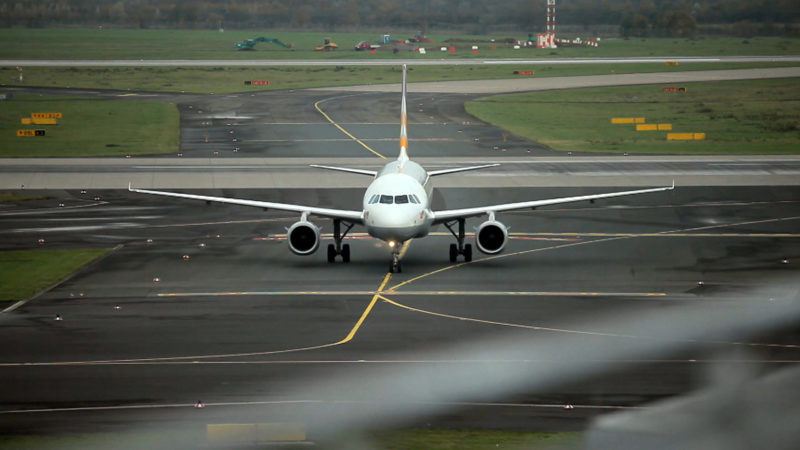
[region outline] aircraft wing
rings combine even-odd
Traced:
[[[640,194],[671,190],[675,188],[674,179],[672,186],[646,189],[579,196],[539,200],[494,205],[451,210],[433,211],[433,224],[439,224],[457,219],[486,215],[498,212],[534,208],[543,206],[575,202]]]
[[[345,210],[298,205],[231,198],[158,191],[132,188],[129,183],[128,191],[133,192],[171,197],[206,201],[231,204],[300,213],[304,213],[327,218],[341,219],[351,223],[359,224],[363,224],[362,211]]]
[[[345,172],[358,174],[372,176],[376,176],[378,172],[369,170],[340,167],[329,166],[319,165],[310,165],[310,167],[325,169],[329,170]]]
[[[490,164],[475,166],[464,167],[448,169],[437,170],[428,172],[428,176],[434,176],[453,173],[467,171],[476,170],[486,168],[499,166],[501,164],[495,163],[494,164]]]

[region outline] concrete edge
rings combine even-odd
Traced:
[[[18,308],[48,292],[63,283],[69,280],[78,274],[83,270],[96,264],[105,259],[123,247],[124,247],[124,244],[118,244],[105,254],[94,259],[74,270],[69,274],[43,289],[35,293],[31,296],[25,299],[16,302],[12,305],[0,311],[0,314],[10,313]]]

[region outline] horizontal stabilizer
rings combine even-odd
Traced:
[[[375,171],[361,169],[347,168],[330,166],[318,165],[310,165],[310,167],[319,168],[329,170],[345,172],[371,176],[376,176],[377,172]]]
[[[501,164],[496,163],[490,164],[477,166],[463,167],[459,168],[447,169],[433,171],[429,171],[428,174],[430,176],[434,176],[453,173],[466,171],[477,170],[486,168],[499,166]]]

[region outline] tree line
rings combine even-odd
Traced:
[[[506,0],[499,2],[487,0],[301,0],[56,0],[0,0],[0,27],[87,26],[103,25],[142,28],[210,28],[220,26],[228,28],[282,28],[340,30],[353,29],[360,26],[397,28],[462,30],[467,33],[485,33],[500,29],[513,29],[531,32],[544,31],[546,0]],[[580,26],[587,30],[600,25],[618,27],[620,33],[627,36],[663,35],[678,36],[694,35],[699,27],[708,24],[744,24],[757,30],[771,30],[772,34],[791,33],[800,21],[800,3],[796,0],[557,0],[557,25]]]

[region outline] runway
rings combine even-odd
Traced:
[[[349,97],[316,91],[299,95],[182,97],[182,157],[68,160],[3,160],[0,181],[51,197],[0,208],[0,249],[116,247],[108,256],[10,312],[0,314],[0,434],[55,434],[85,432],[180,430],[183,440],[171,447],[204,445],[206,424],[306,421],[317,414],[344,416],[353,410],[381,412],[381,397],[366,402],[362,396],[379,379],[426,367],[444,373],[481,373],[488,370],[528,370],[560,364],[572,351],[545,358],[502,358],[481,353],[482,343],[515,330],[538,344],[574,337],[578,348],[603,343],[612,345],[651,339],[648,329],[633,335],[602,326],[601,318],[632,312],[659,313],[700,305],[732,312],[754,303],[767,309],[797,301],[800,205],[795,157],[563,157],[533,143],[510,139],[485,124],[465,124],[458,95],[438,95],[410,117],[411,152],[433,168],[489,160],[506,147],[501,167],[466,177],[442,177],[433,204],[436,209],[584,194],[676,178],[675,191],[497,215],[510,228],[511,238],[503,254],[454,265],[446,257],[451,238],[443,227],[427,238],[411,241],[403,251],[403,274],[386,274],[389,249],[357,230],[350,238],[353,262],[328,264],[321,251],[307,258],[290,255],[283,234],[298,216],[278,212],[149,197],[125,192],[128,183],[266,200],[359,209],[365,178],[307,170],[308,161],[374,168],[384,161],[322,119],[314,104],[330,98],[320,106],[336,122],[381,155],[391,157],[395,143],[381,140],[396,133],[394,106],[383,93]],[[404,426],[541,430],[581,430],[597,415],[636,408],[699,388],[719,361],[769,371],[799,362],[800,338],[795,328],[780,327],[754,335],[722,339],[709,336],[678,352],[625,357],[597,354],[593,358],[613,369],[597,373],[564,373],[565,382],[500,392],[488,380],[475,385],[474,396],[410,405],[431,412],[398,422]],[[343,377],[364,389],[331,393],[325,390]],[[232,128],[239,137],[239,152],[221,140]],[[331,224],[321,220],[324,246],[330,241]],[[367,427],[398,426],[393,421]],[[462,140],[435,141],[438,135]],[[215,144],[205,147],[204,132]],[[469,220],[468,232],[481,222]],[[316,146],[307,139],[325,139]]]

